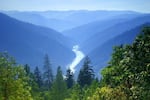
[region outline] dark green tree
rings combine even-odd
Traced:
[[[117,89],[117,88],[121,89],[119,91],[126,94],[123,94],[126,96],[127,100],[147,100],[150,96],[148,95],[150,92],[150,85],[149,87],[150,79],[150,38],[150,27],[149,27],[144,28],[142,32],[139,36],[138,35],[133,43],[133,44],[115,48],[114,51],[113,55],[108,67],[104,68],[102,72],[102,78],[104,86],[110,87],[113,89]]]
[[[34,71],[35,82],[37,83],[39,88],[41,88],[43,83],[42,76],[40,71],[37,65]]]
[[[48,56],[46,53],[44,60],[44,71],[45,69],[44,74],[44,87],[45,85],[48,90],[49,90],[53,81],[53,78],[52,67],[50,63],[50,61]]]
[[[124,72],[122,67],[120,67],[120,63],[124,58],[125,54],[123,53],[126,51],[125,47],[121,45],[122,46],[115,47],[113,48],[113,52],[111,60],[109,63],[109,66],[108,66],[101,71],[102,77],[103,80],[101,82],[103,81],[105,86],[106,84],[112,86],[110,87],[114,87],[118,85],[118,83],[119,85],[122,80],[123,82],[123,78],[122,75]]]
[[[28,64],[25,64],[24,67],[26,77],[28,77],[28,84],[33,88],[35,85],[35,78],[33,73],[31,72],[30,67]]]
[[[150,96],[148,95],[146,95],[150,93],[150,85],[149,87],[150,79],[150,46],[150,27],[145,27],[141,33],[135,40],[128,50],[126,51],[126,55],[123,60],[122,59],[121,65],[123,68],[125,73],[124,82],[126,87],[129,87],[130,93],[130,98],[135,99],[142,99],[147,100],[146,99],[150,98]]]
[[[70,69],[67,70],[66,79],[66,83],[68,88],[72,88],[73,84],[74,85],[73,72],[72,73]]]
[[[30,70],[30,66],[27,64],[24,65],[24,69],[25,71],[27,76],[30,76],[31,72]]]
[[[52,94],[50,95],[51,99],[49,100],[65,100],[65,99],[67,95],[67,88],[66,83],[64,79],[62,74],[61,67],[58,67],[57,72],[56,78],[55,79],[52,85],[52,88],[50,92]]]
[[[90,66],[91,62],[89,58],[90,57],[86,57],[81,70],[80,70],[77,81],[81,87],[84,87],[86,85],[90,85],[94,79],[94,72],[91,65]]]

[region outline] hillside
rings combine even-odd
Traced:
[[[129,13],[129,14],[126,12],[123,13],[125,14],[116,15],[108,17],[107,16],[104,20],[103,18],[105,15],[105,14],[100,16],[99,19],[100,20],[93,21],[89,23],[73,28],[68,30],[63,31],[64,34],[69,37],[73,39],[80,44],[84,43],[85,41],[95,34],[104,30],[116,24],[127,21],[128,20],[133,19],[141,15],[140,13]],[[109,13],[111,13],[110,11]]]
[[[74,57],[74,55],[72,51],[71,50],[72,45],[69,39],[65,37],[61,34],[52,29],[42,27],[27,23],[22,22],[7,16],[1,13],[0,14],[0,38],[0,51],[7,51],[16,58],[19,63],[27,64],[25,63],[27,63],[34,67],[37,65],[41,67],[43,63],[43,58],[46,53],[49,55],[52,65],[56,66],[61,65],[65,68],[67,64],[71,62]]]
[[[145,15],[146,14],[142,15],[139,17],[134,18],[126,21],[124,22],[120,22],[111,26],[111,27],[105,29],[99,32],[95,33],[93,31],[93,35],[89,38],[85,40],[87,41],[84,41],[81,45],[82,50],[86,53],[88,53],[95,49],[96,48],[100,45],[104,44],[103,43],[108,41],[108,40],[117,36],[124,33],[125,32],[130,30],[134,28],[135,27],[139,26],[146,23],[150,22],[150,16],[149,14]],[[98,28],[100,28],[99,26]],[[107,28],[107,25],[106,26]]]

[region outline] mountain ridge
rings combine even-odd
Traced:
[[[33,67],[37,66],[36,65],[41,67],[43,62],[43,58],[46,53],[50,56],[50,60],[52,60],[52,64],[54,64],[56,68],[56,66],[61,65],[65,68],[66,65],[73,59],[75,55],[74,54],[71,50],[72,44],[70,44],[69,40],[63,36],[63,35],[58,32],[55,31],[55,30],[31,24],[22,22],[12,18],[4,14],[0,13],[0,36],[1,34],[0,41],[0,46],[1,44],[0,50],[3,51],[7,51],[16,58],[19,63],[23,63],[24,64],[28,63],[29,64]],[[62,56],[63,53],[63,58]]]

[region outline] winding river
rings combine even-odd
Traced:
[[[69,67],[73,73],[74,71],[75,73],[75,68],[85,56],[83,52],[79,50],[79,46],[78,45],[74,45],[72,50],[75,54],[76,56],[75,57],[69,66]]]

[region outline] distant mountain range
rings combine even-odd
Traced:
[[[102,31],[116,24],[127,21],[127,20],[135,18],[141,15],[142,14],[136,13],[123,12],[125,13],[123,14],[116,14],[118,15],[113,14],[114,16],[107,17],[104,19],[103,17],[106,15],[102,15],[98,17],[101,18],[102,16],[102,19],[100,20],[98,20],[85,24],[82,25],[68,30],[64,30],[63,33],[67,36],[73,39],[80,44],[81,44],[93,36],[97,33]],[[114,13],[116,13],[115,11]]]
[[[8,15],[0,14],[0,46],[1,44],[0,50],[2,51],[6,50],[16,57],[20,61],[24,63],[26,62],[32,65],[38,64],[41,65],[45,53],[49,54],[50,58],[55,65],[61,64],[63,68],[72,61],[75,56],[72,50],[73,45],[79,45],[82,52],[91,58],[92,64],[97,75],[103,67],[107,65],[108,62],[111,57],[112,49],[113,51],[113,46],[124,44],[128,44],[132,43],[135,38],[140,32],[143,26],[149,25],[150,21],[150,14],[146,14],[137,12],[129,11],[92,11],[81,10],[77,11],[35,11],[31,12],[7,11],[0,11]],[[76,68],[78,72],[81,67],[83,59]]]
[[[123,21],[119,21],[117,24],[115,21],[114,24],[109,27],[109,25],[108,26],[107,24],[110,24],[108,23],[110,22],[104,23],[103,23],[106,27],[106,29],[102,30],[98,31],[100,32],[94,32],[93,30],[93,34],[90,37],[86,38],[86,39],[81,45],[83,51],[87,53],[91,52],[93,50],[99,46],[99,45],[103,45],[102,44],[110,39],[115,37],[119,35],[124,33],[125,32],[130,30],[140,25],[150,22],[150,14],[146,14],[148,15],[144,15],[138,16],[135,18],[125,20],[127,19],[123,19]],[[111,24],[112,22],[113,24],[113,22],[110,21]]]
[[[76,11],[33,11],[29,12],[25,11],[20,12],[18,11],[3,11],[3,13],[4,13],[19,20],[31,23],[37,25],[39,25],[51,28],[56,30],[60,32],[74,28],[78,26],[79,26],[95,21],[99,20],[103,20],[115,17],[119,15],[123,15],[132,14],[138,15],[140,13],[129,11],[93,11],[80,10]]]

